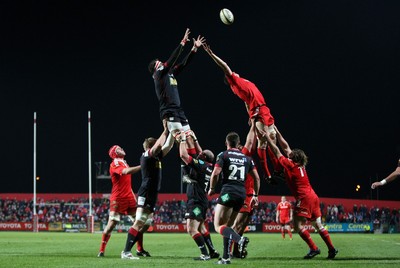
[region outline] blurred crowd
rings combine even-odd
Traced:
[[[321,209],[323,222],[328,223],[363,223],[386,224],[394,226],[398,226],[400,221],[400,214],[398,209],[381,208],[373,207],[368,208],[364,205],[354,205],[353,208],[346,210],[342,204],[327,204],[321,203]],[[70,222],[86,222],[89,214],[89,200],[86,198],[75,198],[67,201],[57,199],[46,201],[39,199],[37,203],[36,212],[38,216],[39,222],[61,222],[65,223]],[[31,222],[33,215],[33,200],[0,199],[0,222]],[[154,219],[154,223],[185,223],[185,213],[187,209],[185,200],[170,200],[157,203]],[[258,207],[253,212],[250,224],[273,223],[276,218],[276,209],[277,203],[273,202],[261,202]],[[109,210],[109,198],[96,198],[92,200],[92,213],[96,222],[100,222],[107,223]],[[209,204],[209,208],[207,212],[207,220],[212,221],[216,199],[212,199]]]

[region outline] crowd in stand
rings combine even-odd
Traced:
[[[345,209],[341,204],[326,205],[321,202],[321,209],[323,216],[323,221],[327,223],[371,223],[369,222],[398,226],[400,221],[400,214],[398,209],[381,208],[373,207],[368,208],[364,205],[356,205],[351,209]],[[65,201],[56,199],[48,201],[38,200],[36,212],[38,216],[39,222],[86,222],[89,211],[89,204],[87,198],[77,198]],[[31,222],[33,215],[33,200],[0,199],[0,222]],[[157,203],[154,219],[154,223],[185,223],[186,202],[183,200],[171,200]],[[273,202],[261,202],[252,215],[250,224],[273,223],[276,217],[276,209],[277,203]],[[109,208],[109,199],[105,198],[97,198],[92,200],[92,213],[96,222],[102,222],[107,223]],[[214,198],[210,203],[207,213],[207,220],[212,221],[216,201]]]

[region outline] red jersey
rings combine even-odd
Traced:
[[[255,194],[254,189],[254,180],[252,176],[248,173],[246,176],[245,184],[246,194],[247,195],[251,195]],[[242,151],[242,153],[246,155],[251,157],[251,152],[245,147],[243,147],[241,151]]]
[[[285,175],[288,186],[296,200],[301,199],[315,193],[309,181],[309,179],[305,169],[305,167],[301,167],[296,164],[291,160],[284,156],[279,157],[279,163],[284,167],[285,171]]]
[[[227,79],[232,91],[242,100],[247,104],[249,116],[251,117],[256,114],[260,114],[258,113],[261,106],[263,110],[262,113],[264,124],[269,126],[274,123],[274,119],[271,114],[269,109],[266,104],[264,97],[255,84],[248,80],[240,77],[238,74],[233,72],[231,76],[227,76]]]
[[[132,190],[131,183],[131,174],[122,174],[122,170],[129,167],[129,166],[125,160],[120,158],[116,158],[111,162],[109,171],[111,176],[112,184],[112,190],[110,198],[110,201],[115,200],[135,198]]]
[[[282,219],[290,219],[290,211],[292,208],[291,203],[287,201],[283,202],[278,203],[277,207],[277,211],[279,211],[279,218]]]

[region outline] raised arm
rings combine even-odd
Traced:
[[[212,51],[209,45],[205,43],[204,42],[203,47],[204,49],[216,63],[223,71],[225,75],[230,76],[232,75],[232,72],[230,68],[227,63],[220,58],[212,52]]]
[[[256,144],[255,139],[256,135],[255,126],[255,118],[251,118],[250,121],[251,126],[246,138],[246,142],[244,146],[252,155],[255,149]]]
[[[164,67],[167,69],[170,69],[175,63],[182,51],[187,41],[190,41],[189,36],[190,32],[189,28],[187,28],[183,37],[180,43],[177,48],[173,51],[168,60],[164,63]]]
[[[202,46],[205,41],[205,38],[199,35],[197,39],[194,39],[193,37],[193,46],[192,48],[185,58],[178,64],[174,66],[174,75],[179,75],[179,74],[183,69],[184,67],[190,63],[194,55],[199,47]]]
[[[274,126],[276,133],[277,140],[280,146],[284,152],[284,154],[288,157],[291,153],[292,151],[287,141],[285,140],[280,132],[276,126]]]
[[[280,150],[273,140],[272,140],[268,134],[264,133],[264,136],[263,134],[262,139],[266,139],[272,151],[275,155],[277,158],[278,159],[282,156],[283,156]]]
[[[155,156],[159,154],[163,149],[163,147],[166,142],[169,132],[167,126],[167,121],[165,118],[163,121],[163,127],[164,127],[163,131],[160,136],[150,150],[151,150],[151,154]],[[172,140],[172,145],[173,143],[173,138]],[[169,149],[171,149],[170,147]]]
[[[400,159],[399,159],[397,168],[390,174],[384,179],[380,181],[374,182],[371,186],[372,189],[376,189],[374,188],[382,186],[392,181],[397,179],[400,175]]]

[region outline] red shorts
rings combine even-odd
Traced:
[[[118,213],[122,215],[127,215],[125,214],[131,215],[135,213],[136,212],[137,204],[136,200],[133,198],[129,198],[131,199],[126,199],[110,200],[110,211],[113,211]]]
[[[247,195],[243,205],[239,212],[240,213],[249,213],[253,210],[253,206],[254,207],[252,203],[251,203],[253,195],[251,194],[252,195]]]
[[[296,204],[294,210],[294,215],[301,217],[307,218],[311,221],[313,221],[319,217],[321,217],[320,204],[320,202],[318,196],[314,194],[312,194],[300,200],[296,200]]]
[[[274,123],[274,119],[270,112],[270,109],[265,105],[263,105],[256,108],[251,111],[249,111],[249,114],[250,118],[256,117],[258,121],[262,122],[264,125],[269,126],[273,125]]]
[[[286,217],[284,218],[280,218],[279,220],[281,225],[288,225],[290,222],[290,218]]]

